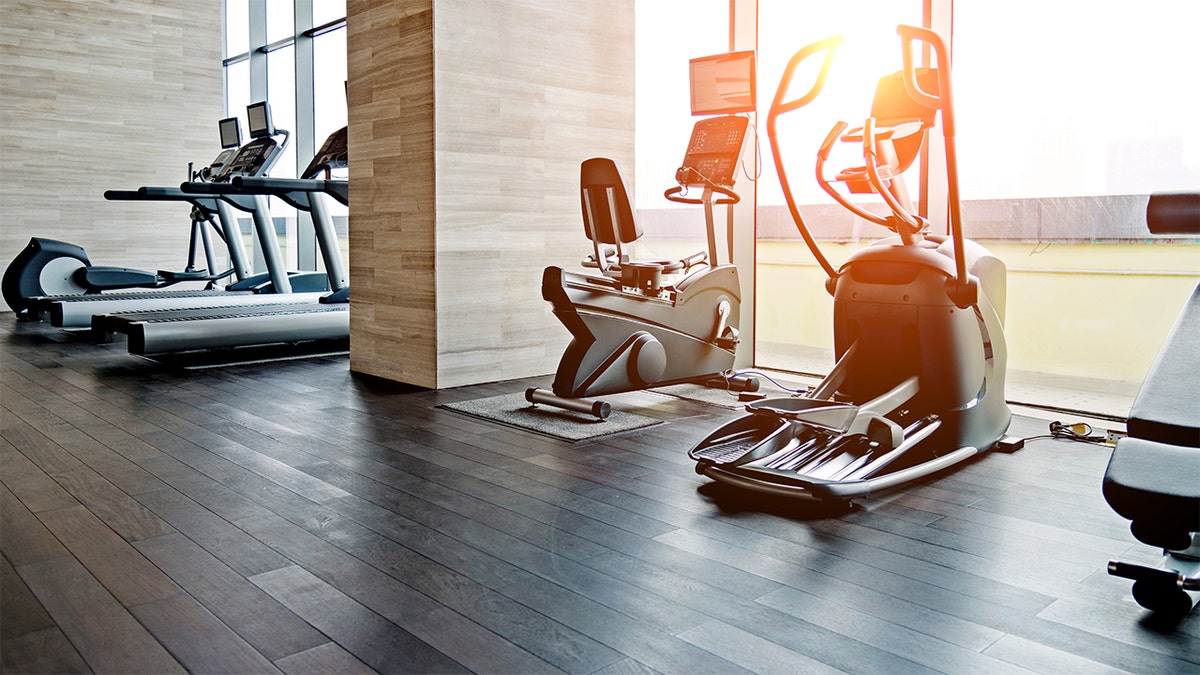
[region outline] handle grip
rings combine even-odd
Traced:
[[[913,53],[914,42],[919,40],[928,44],[932,47],[936,55],[936,59],[940,70],[948,70],[949,58],[945,43],[938,34],[929,29],[905,25],[898,25],[897,32],[902,39],[903,51],[903,67],[905,88],[910,97],[927,106],[935,108],[941,108],[941,102],[938,94],[932,94],[923,90],[918,83],[916,76],[916,65]]]
[[[778,115],[795,110],[810,103],[821,93],[828,76],[836,50],[844,40],[841,35],[835,35],[804,47],[794,54],[786,66],[768,114],[768,134],[774,137],[775,121]],[[789,101],[785,101],[795,73],[799,65],[813,55],[822,52],[826,53],[816,80],[808,92],[800,97]]]
[[[702,204],[706,202],[703,198],[696,198],[684,197],[680,194],[684,191],[684,186],[677,186],[668,189],[664,193],[664,197],[673,202],[689,204]],[[705,186],[715,193],[725,195],[725,198],[713,200],[714,204],[735,204],[740,202],[740,196],[731,190],[717,185],[709,184]]]
[[[839,121],[834,126],[824,140],[818,152],[818,157],[823,161],[827,161],[832,148],[842,134],[847,129],[848,125],[845,121]]]

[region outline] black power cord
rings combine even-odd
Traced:
[[[1094,434],[1094,429],[1090,424],[1083,422],[1076,422],[1068,425],[1058,421],[1054,421],[1049,424],[1049,434],[1026,438],[1025,441],[1049,438],[1075,441],[1107,446],[1108,442],[1108,434]]]

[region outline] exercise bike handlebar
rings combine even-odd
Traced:
[[[940,111],[945,147],[950,225],[956,268],[956,280],[947,290],[956,307],[965,309],[975,304],[978,296],[978,282],[969,277],[966,268],[958,184],[954,110],[951,79],[951,58],[945,41],[933,30],[913,26],[901,25],[896,28],[902,42],[905,90],[909,96],[920,103]],[[938,81],[938,91],[935,95],[921,88],[916,75],[916,60],[912,51],[917,41],[923,42],[932,48],[937,63]]]
[[[705,183],[705,187],[713,192],[725,196],[711,201],[711,203],[722,205],[731,205],[740,202],[740,196],[730,189],[717,185],[709,183]],[[664,197],[669,200],[677,203],[694,204],[702,204],[706,203],[706,199],[702,197],[698,198],[684,197],[682,195],[686,187],[681,185],[670,188],[664,192]]]

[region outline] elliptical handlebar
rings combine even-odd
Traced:
[[[833,145],[837,142],[849,125],[843,121],[839,121],[833,127],[822,144],[818,153],[818,158],[815,169],[817,183],[824,191],[840,205],[861,218],[868,221],[884,227],[888,226],[887,219],[865,210],[847,199],[831,185],[824,175],[824,165],[828,158]]]
[[[944,40],[934,30],[901,24],[897,29],[902,41],[904,83],[907,94],[916,101],[941,112],[946,161],[949,215],[957,278],[947,290],[948,295],[958,308],[965,309],[975,304],[978,298],[978,281],[969,277],[966,267],[958,185],[958,180],[954,114],[951,78],[951,60],[949,50]],[[939,91],[934,95],[921,88],[916,75],[916,61],[913,54],[913,44],[918,41],[926,43],[933,49],[937,65]]]
[[[941,111],[944,133],[952,138],[955,133],[951,78],[951,62],[947,45],[937,33],[930,29],[904,25],[898,25],[897,32],[902,38],[902,57],[905,89],[910,97],[921,104]],[[916,64],[913,54],[913,46],[915,41],[921,41],[930,45],[934,52],[938,66],[938,80],[939,90],[937,94],[932,94],[921,88],[916,75]]]
[[[793,55],[785,68],[768,114],[768,136],[775,137],[775,119],[781,114],[793,111],[811,103],[821,92],[829,73],[834,55],[844,39],[842,35],[838,34],[803,47]],[[792,82],[796,70],[800,64],[811,56],[825,51],[825,57],[816,80],[808,92],[800,97],[788,102],[784,101]]]
[[[767,133],[783,194],[791,215],[806,244],[819,264],[829,277],[830,282],[837,278],[837,272],[822,252],[800,213],[787,177],[776,133],[776,125],[779,115],[801,108],[814,100],[820,93],[828,76],[836,50],[845,39],[839,34],[805,46],[794,54],[785,68],[767,117]],[[791,101],[785,101],[796,70],[801,63],[813,55],[824,52],[825,56],[815,83],[805,95]],[[838,129],[826,139],[826,145],[831,146],[843,129]],[[829,150],[824,144],[821,151],[827,156]],[[818,171],[824,162],[818,161]]]
[[[924,227],[923,223],[900,204],[896,197],[885,183],[879,172],[879,165],[876,153],[876,134],[875,129],[876,121],[874,117],[867,117],[862,128],[863,144],[863,154],[865,162],[865,167],[871,184],[898,220],[893,222],[898,235],[907,243],[913,243],[920,238],[916,236]],[[906,225],[908,229],[903,232],[901,225]]]

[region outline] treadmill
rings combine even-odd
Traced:
[[[107,200],[162,201],[186,201],[196,207],[217,213],[238,279],[223,289],[187,290],[150,290],[42,297],[32,300],[34,310],[39,316],[48,317],[53,326],[66,328],[86,328],[96,314],[201,307],[255,306],[298,301],[295,293],[304,291],[302,299],[317,298],[328,289],[322,274],[291,275],[286,271],[268,212],[266,196],[187,193],[177,187],[141,187],[137,191],[111,190],[104,193]],[[270,169],[286,147],[290,134],[273,126],[268,102],[260,102],[247,107],[251,139],[229,158],[229,147],[210,165],[194,176],[202,182],[227,183],[237,177],[262,176]],[[254,229],[263,251],[267,272],[260,274],[250,273],[233,210],[245,211],[251,215]]]
[[[346,180],[329,178],[331,170],[346,167],[346,127],[328,138],[299,179],[269,178],[258,176],[236,176],[228,183],[185,182],[180,189],[187,193],[261,199],[274,195],[300,210],[311,214],[331,293],[298,299],[290,303],[259,307],[227,308],[203,308],[106,314],[93,317],[92,328],[97,335],[107,339],[124,333],[130,354],[151,356],[193,351],[304,342],[343,340],[349,339],[349,284],[332,219],[324,199],[331,198],[348,205],[348,184]],[[327,178],[315,178],[323,173]]]

